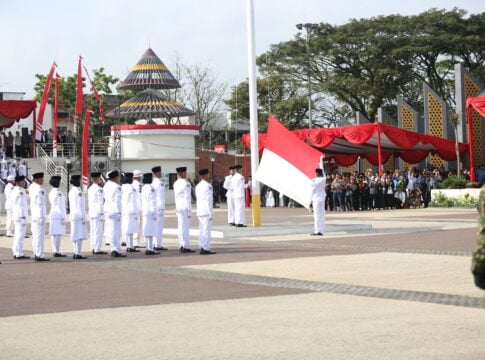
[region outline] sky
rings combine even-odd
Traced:
[[[169,68],[173,67],[175,56],[179,55],[186,64],[198,63],[210,66],[222,81],[231,86],[247,78],[246,0],[42,0],[0,0],[0,30],[2,35],[0,44],[0,91],[26,91],[26,99],[32,98],[36,72],[47,74],[53,61],[57,62],[60,76],[75,74],[78,55],[83,55],[87,69],[103,67],[107,73],[123,79],[149,45]],[[390,14],[415,15],[434,7],[442,9],[462,8],[471,13],[485,12],[485,2],[481,0],[408,0],[404,1],[340,0],[254,0],[256,35],[256,53],[260,54],[266,51],[270,45],[289,40],[297,33],[296,24],[304,22],[342,24],[353,18],[364,18]]]

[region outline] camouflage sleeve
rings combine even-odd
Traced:
[[[475,277],[475,281],[476,285],[482,288],[485,288],[485,186],[483,186],[480,193],[478,207],[479,217],[478,226],[477,241],[477,245],[472,258],[472,272]]]

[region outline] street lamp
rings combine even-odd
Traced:
[[[312,110],[311,95],[312,97],[311,87],[310,66],[311,56],[309,43],[311,32],[312,30],[317,28],[319,24],[309,23],[301,24],[301,23],[296,25],[296,28],[301,31],[304,28],[306,31],[306,42],[307,58],[308,56],[307,63],[307,76],[308,98],[308,102],[309,124],[309,128],[312,128]]]
[[[211,172],[213,181],[215,179],[214,170],[214,165],[215,159],[216,159],[214,154],[212,154],[210,155],[211,167]]]

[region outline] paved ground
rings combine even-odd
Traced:
[[[125,259],[113,259],[108,256],[90,256],[87,261],[74,261],[67,258],[44,263],[11,259],[11,238],[0,237],[0,355],[0,359],[363,359],[484,359],[485,299],[483,292],[473,286],[470,269],[470,254],[474,246],[477,211],[432,209],[328,214],[328,223],[336,230],[318,238],[310,237],[312,218],[305,209],[263,209],[263,223],[269,228],[302,228],[301,233],[259,236],[256,229],[245,229],[238,235],[219,239],[212,244],[218,255],[178,254],[174,237],[166,239],[169,251],[157,258],[136,254]],[[226,231],[224,209],[216,212],[215,230]],[[169,210],[166,223],[168,228],[175,228],[175,214]],[[355,225],[372,225],[372,230],[346,231]],[[63,240],[63,251],[70,253],[71,245],[67,237]],[[30,238],[24,247],[30,250]]]

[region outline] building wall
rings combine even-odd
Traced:
[[[210,159],[211,155],[215,157],[214,166],[214,171],[215,177],[223,177],[227,175],[229,166],[236,165],[243,165],[243,171],[245,170],[244,165],[244,156],[237,155],[237,156],[231,154],[223,153],[218,153],[211,151],[200,150],[195,153],[198,158],[195,164],[196,168],[196,174],[200,169],[207,168],[211,173],[212,171],[212,163]],[[247,156],[246,161],[246,171],[243,175],[248,176],[252,173],[251,172],[250,156]]]

